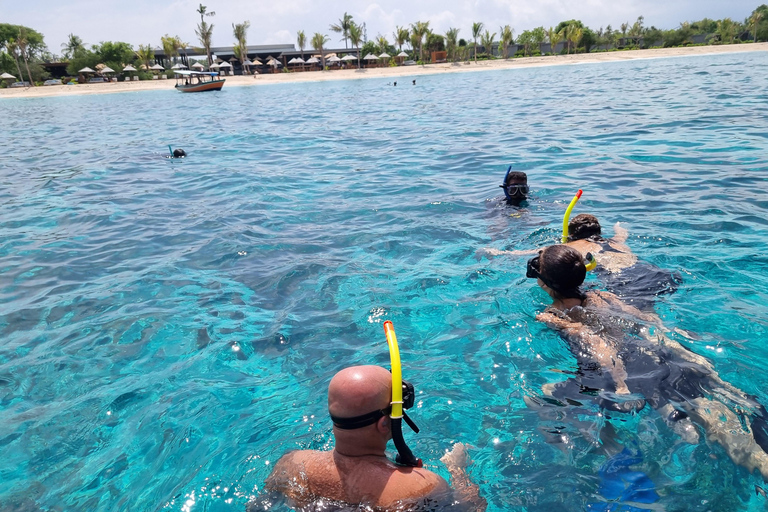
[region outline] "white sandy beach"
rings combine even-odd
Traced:
[[[432,64],[421,66],[408,66],[310,72],[279,73],[250,76],[227,76],[225,87],[240,86],[252,86],[296,82],[382,78],[415,77],[421,75],[462,72],[467,72],[547,66],[598,63],[645,59],[690,56],[703,56],[716,54],[750,52],[768,52],[768,43],[748,44],[641,50],[535,57],[503,60],[499,59],[490,61]],[[24,98],[145,91],[150,90],[172,90],[175,82],[172,78],[167,80],[68,85],[28,88],[0,89],[0,98]]]

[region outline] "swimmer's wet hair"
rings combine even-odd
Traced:
[[[527,184],[527,175],[525,172],[515,171],[510,171],[506,177],[505,185],[506,184],[513,180],[518,181],[523,181]]]
[[[545,284],[550,282],[549,286],[565,298],[584,298],[584,294],[579,289],[586,276],[586,268],[582,254],[574,249],[565,245],[555,245],[546,248],[540,253],[539,270]]]
[[[598,220],[595,216],[588,214],[580,214],[570,220],[568,229],[569,239],[572,240],[579,240],[601,235],[601,227]]]

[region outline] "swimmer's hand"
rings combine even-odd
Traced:
[[[467,446],[463,443],[458,442],[454,444],[451,450],[446,452],[440,460],[444,463],[449,470],[466,468],[471,462],[467,450]]]
[[[466,472],[466,468],[471,462],[467,450],[467,446],[463,443],[456,443],[440,460],[445,464],[451,476],[455,496],[467,506],[466,510],[480,512],[484,512],[487,507],[487,501],[479,495],[479,487],[476,483],[472,482]]]

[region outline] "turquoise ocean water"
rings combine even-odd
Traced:
[[[274,461],[289,449],[332,447],[324,393],[332,373],[351,364],[389,364],[381,322],[394,320],[407,377],[420,393],[412,415],[423,431],[405,436],[429,467],[447,476],[438,459],[455,440],[474,445],[471,472],[492,510],[575,511],[607,505],[599,471],[614,453],[599,443],[599,433],[642,456],[632,469],[647,474],[659,495],[653,510],[764,510],[766,499],[754,491],[763,479],[734,464],[717,444],[685,445],[649,406],[636,416],[603,417],[594,408],[576,418],[529,409],[522,400],[577,366],[560,336],[534,320],[548,299],[525,275],[525,257],[484,257],[481,248],[530,249],[556,241],[566,205],[579,187],[585,194],[575,211],[596,213],[610,236],[613,222],[621,221],[630,232],[628,244],[641,259],[682,274],[683,286],[656,304],[665,324],[697,333],[697,340],[678,340],[713,361],[721,376],[768,405],[768,53],[739,54],[417,77],[416,87],[404,78],[393,88],[383,79],[235,88],[212,94],[184,95],[172,91],[0,101],[0,334],[0,504],[12,510],[238,511],[260,491]],[[509,164],[528,173],[533,197],[522,210],[502,206],[499,185]],[[181,162],[164,158],[169,143],[190,155]],[[631,510],[627,504],[607,502],[615,510]]]

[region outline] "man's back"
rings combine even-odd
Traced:
[[[401,502],[414,501],[427,496],[437,496],[450,490],[445,480],[430,471],[421,468],[399,467],[384,457],[375,456],[350,457],[339,455],[336,451],[324,452],[306,450],[291,452],[280,459],[266,483],[267,488],[281,492],[301,506],[320,498],[351,504],[363,503],[375,507],[390,508]]]

